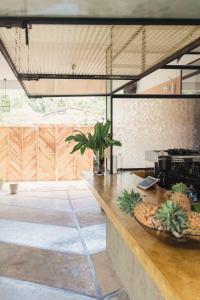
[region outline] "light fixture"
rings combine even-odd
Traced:
[[[4,79],[4,94],[1,99],[0,104],[0,111],[7,112],[11,111],[10,110],[10,101],[8,97],[7,96],[7,81],[8,80]]]
[[[74,75],[75,74],[75,70],[77,66],[75,65],[77,64],[72,64],[71,69],[72,67],[72,74]]]

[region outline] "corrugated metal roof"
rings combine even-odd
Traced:
[[[45,81],[51,79],[43,79],[37,83],[31,83],[35,75],[55,75],[55,77],[61,75],[86,75],[90,76],[97,75],[101,77],[106,75],[123,76],[137,76],[148,70],[187,45],[200,38],[200,26],[146,25],[86,25],[38,25],[34,24],[29,31],[29,45],[26,45],[25,38],[25,30],[20,28],[0,28],[0,38],[7,50],[10,57],[14,64],[19,75],[31,75],[29,83],[25,82],[28,92],[32,93],[37,89],[38,94],[44,93],[44,85],[51,85],[50,89],[55,93],[55,82]]]

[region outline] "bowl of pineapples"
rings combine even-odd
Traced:
[[[200,213],[196,211],[192,210],[191,202],[187,195],[187,191],[188,189],[186,185],[182,183],[178,183],[172,186],[171,190],[166,192],[162,204],[158,205],[145,202],[141,195],[138,192],[123,190],[117,200],[117,204],[121,211],[132,216],[150,233],[162,240],[171,243],[188,243],[188,241],[200,242]]]

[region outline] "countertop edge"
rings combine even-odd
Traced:
[[[142,248],[134,238],[132,234],[131,234],[123,227],[121,223],[113,214],[109,206],[105,202],[102,197],[99,193],[90,182],[86,174],[83,174],[83,177],[91,191],[100,204],[106,215],[112,222],[114,226],[120,234],[125,242],[133,253],[138,259],[144,268],[155,283],[159,288],[162,294],[166,300],[183,300],[183,298],[179,295],[175,288],[171,286],[171,285],[161,271],[157,268],[143,248]],[[128,238],[124,239],[128,236]]]

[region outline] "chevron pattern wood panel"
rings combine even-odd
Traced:
[[[38,170],[39,173],[38,180],[56,180],[56,172],[55,167],[56,169],[55,162],[55,128],[53,127],[40,127],[39,130],[39,141],[38,139],[39,147],[39,156],[38,161],[39,165]]]
[[[69,144],[65,143],[65,139],[68,135],[73,134],[73,128],[59,127],[57,129],[56,150],[56,157],[57,175],[57,179],[60,180],[72,180],[76,179],[75,164],[75,156],[70,154],[70,151],[71,153],[73,147],[73,143]]]
[[[9,130],[9,159],[8,176],[8,180],[11,181],[21,181],[22,179],[22,166],[23,168],[22,161],[22,149],[23,145],[22,140],[22,136],[23,128],[17,127],[10,127]]]
[[[0,177],[4,178],[6,181],[8,178],[8,160],[9,162],[8,155],[8,148],[9,150],[8,143],[8,128],[0,128]]]
[[[83,157],[78,153],[70,154],[71,151],[74,144],[66,144],[65,141],[66,136],[72,134],[77,128],[66,126],[61,126],[9,127],[0,127],[0,177],[2,177],[8,181],[15,181],[54,180],[73,180],[80,179],[83,170],[92,170],[92,151],[87,151]],[[86,133],[91,131],[93,129],[86,127],[82,127],[78,129]]]
[[[25,181],[33,181],[37,180],[37,132],[37,128],[31,127],[26,127],[24,128],[23,129],[23,162],[22,175],[22,179]]]

